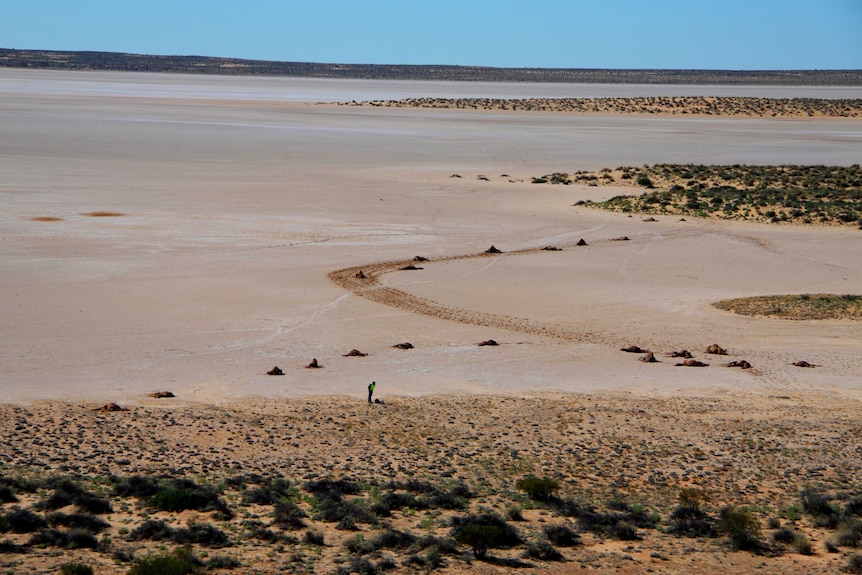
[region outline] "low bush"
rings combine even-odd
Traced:
[[[81,528],[95,533],[99,533],[110,527],[110,524],[104,520],[92,514],[66,514],[59,512],[49,514],[46,518],[48,524],[54,526],[58,525],[71,528]]]
[[[862,555],[854,554],[850,554],[848,557],[848,561],[846,565],[842,568],[842,571],[853,574],[862,574]]]
[[[93,575],[94,571],[92,566],[78,562],[70,562],[60,565],[60,571],[61,575]]]
[[[96,514],[105,514],[113,511],[109,501],[99,497],[85,490],[70,480],[67,479],[59,481],[53,485],[54,491],[50,497],[35,504],[34,507],[38,509],[50,510],[54,510],[74,504],[81,511]]]
[[[495,514],[486,513],[479,515],[472,515],[464,517],[452,517],[452,537],[459,543],[470,546],[475,557],[480,560],[485,558],[489,549],[494,548],[510,548],[521,543],[522,538],[515,528],[505,522],[502,518]]]
[[[247,491],[243,493],[242,502],[246,504],[273,505],[284,499],[290,499],[293,487],[289,480],[278,478],[271,481],[264,483],[261,487]]]
[[[11,487],[8,485],[0,484],[0,503],[14,503],[18,501],[18,499]]]
[[[307,513],[294,502],[285,498],[283,498],[275,502],[274,513],[274,523],[283,529],[290,530],[296,530],[304,528],[306,525],[303,519],[307,517]]]
[[[552,544],[547,541],[541,541],[528,544],[526,549],[523,554],[523,557],[543,561],[563,561],[564,557]]]
[[[580,544],[580,539],[578,534],[573,529],[566,525],[560,524],[558,525],[551,525],[543,527],[543,532],[549,541],[555,545],[561,547],[572,547]]]
[[[553,479],[547,478],[541,478],[529,476],[516,482],[516,487],[527,494],[530,498],[539,501],[546,502],[550,500],[559,488],[559,482]]]
[[[672,533],[679,536],[690,537],[712,537],[716,536],[716,526],[714,520],[698,507],[689,505],[683,505],[676,508],[671,514],[669,519],[668,532]]]
[[[35,513],[28,509],[24,509],[15,507],[5,514],[5,524],[9,527],[5,530],[15,533],[32,533],[47,526],[47,522],[42,516]]]
[[[168,554],[156,555],[149,555],[135,560],[127,575],[191,575],[201,572],[202,563],[194,554],[190,548],[179,548]]]
[[[722,509],[720,515],[720,529],[722,533],[728,536],[732,548],[736,550],[746,550],[755,551],[760,549],[762,545],[760,538],[760,525],[758,520],[746,509],[729,506]]]
[[[121,497],[132,497],[140,499],[146,499],[155,495],[161,488],[159,482],[154,478],[147,476],[133,476],[128,478],[118,479],[115,478],[116,483],[114,487],[114,494]]]

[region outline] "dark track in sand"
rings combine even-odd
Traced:
[[[617,345],[620,339],[618,335],[590,330],[578,330],[568,326],[507,315],[484,312],[446,305],[429,299],[415,296],[404,291],[380,284],[379,278],[386,273],[398,271],[408,265],[415,263],[412,259],[372,263],[355,266],[331,272],[328,276],[333,282],[360,297],[391,307],[430,317],[467,324],[541,336],[579,343],[607,345]],[[629,241],[620,241],[616,238],[590,241],[589,246],[576,247],[576,242],[563,243],[559,246],[576,249],[587,249],[591,246],[608,248],[651,238],[669,239],[700,234],[704,230],[697,228],[667,232],[659,234],[646,234],[631,237]],[[437,258],[428,258],[427,263],[484,258],[514,256],[540,253],[544,248],[525,248],[497,253],[484,252]]]

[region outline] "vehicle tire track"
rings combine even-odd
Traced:
[[[615,334],[588,330],[579,330],[568,326],[501,314],[497,314],[445,305],[429,299],[415,296],[401,290],[381,285],[379,279],[384,274],[396,271],[415,262],[411,259],[372,263],[338,270],[328,274],[329,280],[358,296],[394,308],[429,317],[473,325],[535,335],[579,343],[617,345],[621,338]],[[705,229],[698,227],[668,232],[645,234],[622,241],[617,237],[594,241],[587,247],[600,248],[618,247],[625,244],[661,240],[676,239],[703,234]],[[524,248],[497,254],[484,252],[427,259],[427,263],[484,258],[513,256],[539,253],[543,248]],[[575,242],[561,245],[565,247],[576,246]]]

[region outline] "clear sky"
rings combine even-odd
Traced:
[[[753,70],[776,69],[862,69],[862,0],[425,0],[234,0],[0,0],[0,48],[115,51],[146,54],[215,56],[270,60],[339,63],[472,65],[506,67],[713,69]]]

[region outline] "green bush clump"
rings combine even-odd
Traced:
[[[525,558],[529,558],[544,561],[563,561],[564,557],[549,541],[540,541],[538,542],[528,544],[523,556]]]
[[[559,488],[559,481],[548,478],[541,478],[529,476],[516,482],[516,487],[527,494],[532,499],[544,502],[550,501],[554,494]]]
[[[5,516],[5,521],[0,521],[0,527],[4,524],[7,526],[5,531],[10,531],[14,533],[29,533],[37,531],[47,526],[47,521],[41,516],[27,509],[13,507]]]
[[[510,548],[521,543],[522,538],[515,528],[508,524],[496,514],[485,513],[483,514],[452,518],[452,535],[456,542],[470,546],[475,557],[480,560],[486,558],[488,549],[495,548]]]
[[[292,530],[303,529],[306,525],[304,519],[308,515],[294,501],[283,498],[275,502],[274,511],[274,523],[283,529]]]
[[[74,504],[82,511],[94,514],[104,514],[113,512],[110,502],[89,492],[70,480],[63,479],[55,482],[48,482],[54,489],[54,493],[47,499],[37,503],[34,507],[38,509],[54,510]]]
[[[216,511],[219,519],[226,520],[231,518],[233,514],[225,502],[213,487],[205,485],[199,485],[187,479],[175,479],[170,484],[161,486],[157,492],[148,499],[147,503],[150,507],[164,511],[175,512],[186,510],[207,511]]]
[[[127,575],[192,575],[201,572],[202,563],[194,554],[190,548],[179,548],[170,553],[159,555],[150,555],[135,560]]]
[[[69,562],[61,565],[60,570],[61,575],[93,575],[94,571],[92,566],[78,562]]]
[[[274,505],[283,499],[291,499],[292,492],[293,487],[289,480],[281,478],[277,478],[266,482],[259,488],[247,491],[243,495],[242,500],[244,504]]]
[[[572,547],[580,544],[580,539],[578,534],[573,529],[566,525],[560,524],[556,525],[545,526],[543,529],[544,534],[550,542],[559,547]]]
[[[723,534],[727,535],[730,541],[732,548],[736,550],[746,550],[755,551],[761,548],[760,529],[759,521],[747,509],[728,506],[721,510],[720,515],[720,529]]]

